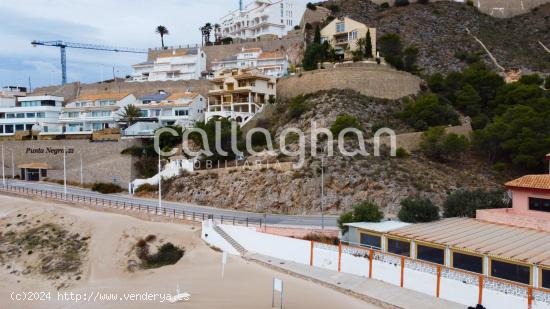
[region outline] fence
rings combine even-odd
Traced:
[[[376,250],[352,245],[333,245],[261,233],[245,228],[225,225],[221,228],[248,251],[312,266],[319,267],[339,272],[348,273],[378,280],[433,296],[469,306],[482,303],[487,308],[550,308],[550,290],[542,288],[534,288],[530,286],[449,267]]]
[[[263,218],[256,218],[229,216],[205,212],[187,211],[171,207],[165,207],[153,206],[137,202],[131,202],[108,199],[77,194],[65,194],[60,192],[38,189],[8,185],[4,186],[0,186],[0,191],[9,192],[20,195],[39,197],[43,199],[48,199],[60,201],[93,206],[98,207],[115,209],[132,212],[143,213],[177,219],[184,221],[193,221],[200,222],[210,218],[222,224],[227,224],[247,226],[257,226],[262,227],[263,222]]]

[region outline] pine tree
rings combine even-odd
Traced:
[[[366,42],[365,55],[364,53],[365,58],[370,59],[368,58],[373,58],[374,56],[372,52],[372,45],[370,31],[368,28],[366,38]]]

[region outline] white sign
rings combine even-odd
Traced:
[[[281,279],[277,278],[274,277],[273,280],[272,299],[272,307],[276,306],[275,305],[275,293],[276,291],[280,293],[280,308],[282,309],[283,307],[283,282]]]
[[[273,286],[275,291],[282,292],[283,284],[282,280],[277,278],[274,278],[274,281]]]

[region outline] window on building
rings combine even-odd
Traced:
[[[104,126],[103,127],[103,123],[93,123],[92,126],[93,131],[96,131],[103,130]]]
[[[363,246],[372,247],[370,248],[380,249],[381,247],[381,237],[379,236],[362,233],[360,235],[360,244]]]
[[[23,131],[25,130],[25,126],[22,124],[16,124],[15,126],[15,130],[18,131]]]
[[[349,36],[349,40],[353,40],[357,39],[358,34],[357,31],[354,31],[350,32]]]
[[[14,129],[13,125],[5,125],[5,133],[10,134],[10,133],[14,133]]]
[[[541,269],[541,287],[545,288],[550,289],[550,270],[548,269],[543,269],[545,268]]]
[[[3,134],[4,132],[4,126],[0,125],[0,134]]]
[[[6,118],[8,119],[12,119],[15,118],[15,114],[9,113],[10,114],[6,114]]]
[[[481,274],[483,273],[483,258],[479,256],[470,255],[462,253],[457,252],[453,252],[452,265],[455,268],[473,272]]]
[[[17,113],[16,116],[16,118],[25,118],[25,114],[23,113]]]
[[[336,24],[336,32],[338,33],[345,32],[345,23],[341,22],[337,23]]]
[[[530,284],[530,266],[519,265],[511,263],[495,260],[491,260],[491,276],[503,279],[517,282],[525,284]]]
[[[113,100],[100,100],[99,102],[99,106],[104,106],[115,105],[115,101]]]
[[[387,245],[388,243],[387,250],[388,252],[396,254],[410,257],[410,242],[404,241],[388,238]]]
[[[34,113],[27,113],[26,116],[26,118],[35,118],[36,114]]]
[[[529,200],[529,209],[532,210],[539,211],[550,212],[550,199],[534,198],[530,197]]]
[[[431,247],[429,246],[421,245],[417,245],[417,259],[426,261],[438,264],[444,265],[445,256],[444,249]]]
[[[187,109],[183,109],[185,110],[175,110],[175,115],[178,116],[188,116],[188,112],[189,113]]]
[[[45,118],[45,113],[43,112],[40,112],[36,113],[36,118]]]
[[[26,130],[32,130],[33,124],[26,124],[25,127]]]

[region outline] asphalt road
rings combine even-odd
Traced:
[[[337,217],[333,216],[324,216],[324,219],[320,215],[310,216],[301,216],[287,215],[255,213],[251,212],[222,209],[185,203],[178,203],[163,201],[162,207],[180,210],[187,212],[208,213],[213,215],[218,218],[222,216],[229,218],[234,217],[241,220],[252,219],[261,220],[269,225],[275,225],[305,227],[321,227],[323,220],[325,227],[333,229],[337,226]],[[99,198],[116,202],[137,203],[154,207],[158,207],[158,200],[138,198],[129,195],[111,194],[104,194],[77,187],[67,186],[67,193],[93,198]],[[6,181],[8,185],[16,187],[48,191],[52,192],[63,193],[64,189],[63,185],[41,182],[29,182],[14,180],[11,179]],[[0,186],[2,185],[0,178]]]

